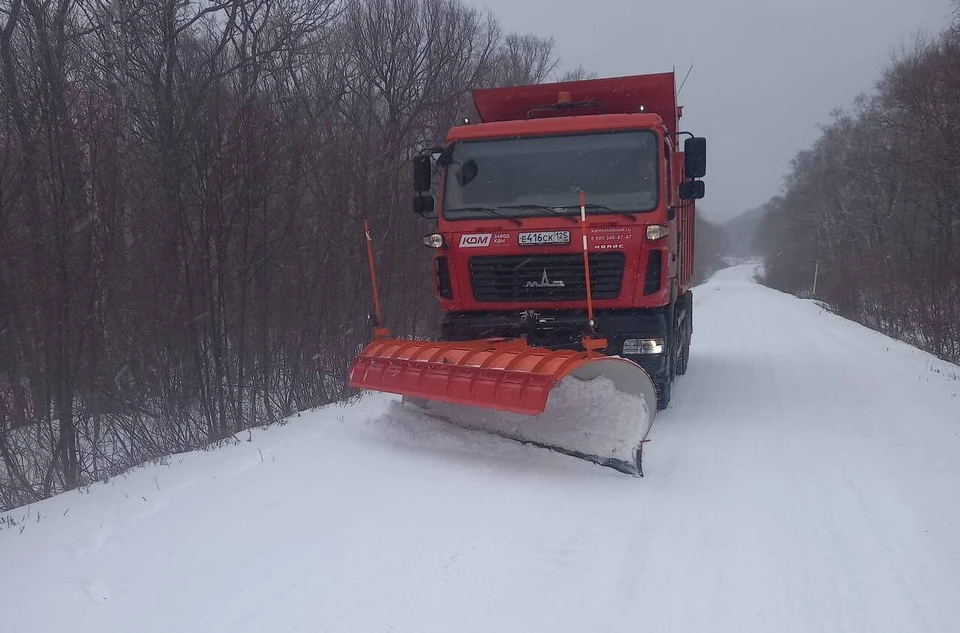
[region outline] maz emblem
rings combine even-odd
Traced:
[[[538,281],[526,281],[523,288],[548,288],[565,287],[565,284],[563,280],[550,281],[546,271],[544,268],[541,279]]]

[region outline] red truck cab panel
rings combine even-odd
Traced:
[[[586,280],[583,263],[584,231],[590,263],[591,290],[597,332],[610,343],[607,352],[636,360],[656,379],[659,396],[686,361],[681,360],[690,343],[692,303],[689,291],[693,276],[694,201],[680,199],[679,186],[688,181],[678,125],[682,112],[676,102],[673,72],[647,75],[477,90],[472,95],[481,122],[456,126],[447,134],[438,197],[437,231],[443,239],[436,256],[437,293],[444,316],[441,335],[446,340],[525,336],[534,344],[558,347],[576,346],[586,327]],[[583,191],[588,209],[585,230],[580,221],[578,191]]]

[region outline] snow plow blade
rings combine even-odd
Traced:
[[[642,446],[656,413],[656,395],[654,385],[644,370],[634,362],[597,353],[547,349],[529,346],[522,339],[439,342],[384,339],[368,344],[350,367],[350,385],[356,388],[399,394],[431,415],[463,428],[479,430],[564,453],[630,474],[642,475]]]

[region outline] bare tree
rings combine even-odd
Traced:
[[[875,95],[859,99],[851,113],[838,112],[814,147],[797,155],[782,194],[766,217],[761,235],[767,262],[767,281],[782,289],[809,295],[815,267],[820,272],[816,295],[847,316],[915,344],[948,360],[960,360],[960,246],[960,108],[956,96],[960,90],[960,30],[955,25],[933,39],[922,39],[896,57],[884,73]]]
[[[560,77],[559,81],[565,82],[572,81],[579,81],[598,78],[598,74],[595,72],[588,71],[581,65],[573,69],[567,71]]]
[[[550,40],[504,33],[494,16],[457,0],[223,0],[198,4],[167,0],[0,0],[0,511],[114,474],[138,463],[227,438],[240,430],[348,396],[347,365],[370,336],[366,319],[370,303],[361,229],[364,217],[373,222],[389,324],[397,334],[432,335],[438,320],[429,251],[417,247],[424,228],[409,210],[409,160],[420,148],[441,142],[447,129],[470,112],[470,88],[546,79],[556,66]]]
[[[496,55],[495,61],[491,68],[488,80],[491,85],[508,86],[544,82],[560,63],[554,52],[554,38],[542,38],[530,35],[511,34],[506,37]]]

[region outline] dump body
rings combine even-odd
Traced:
[[[473,92],[474,105],[482,122],[531,121],[531,111],[540,108],[532,116],[543,116],[545,111],[542,106],[555,104],[559,93],[569,94],[571,104],[585,104],[550,111],[552,116],[563,117],[567,115],[586,116],[600,113],[611,114],[625,114],[648,113],[660,116],[669,135],[678,132],[678,123],[681,113],[676,101],[674,72],[606,78],[478,90]]]

